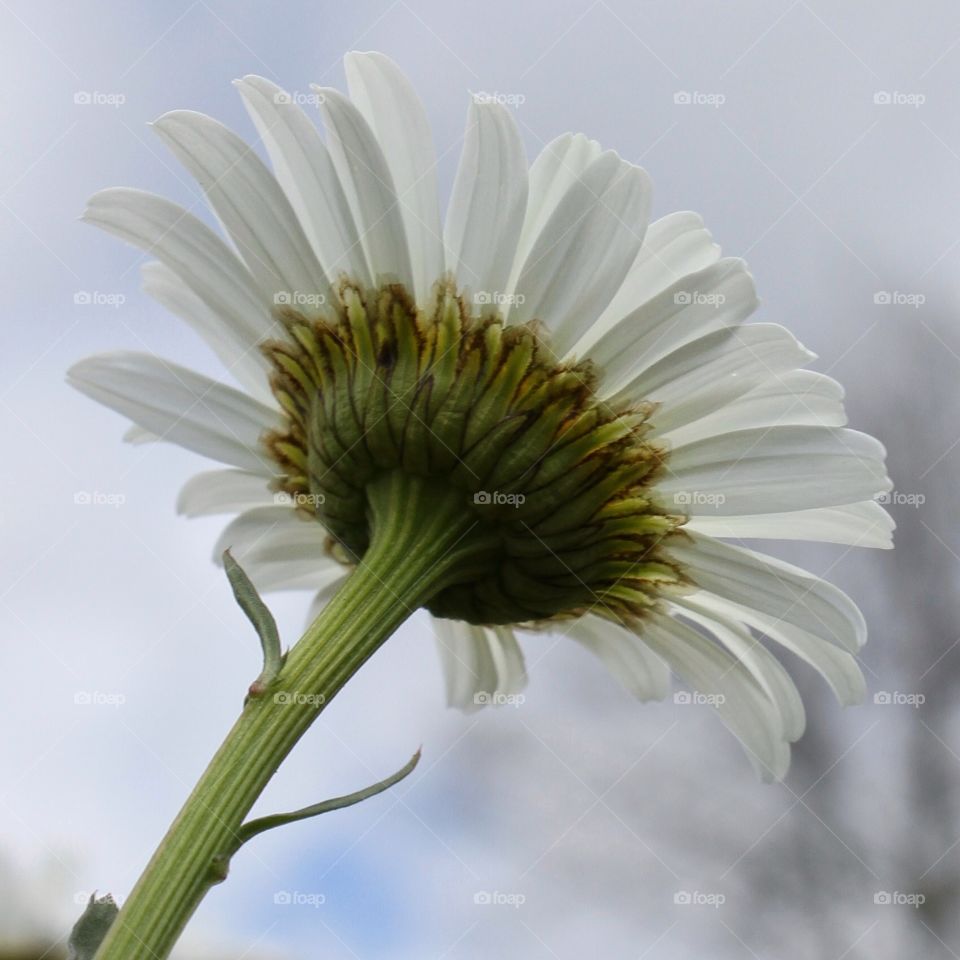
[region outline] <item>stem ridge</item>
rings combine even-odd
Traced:
[[[242,712],[166,834],[97,951],[95,960],[164,960],[210,887],[224,879],[231,854],[248,838],[250,827],[262,821],[244,821],[278,767],[331,699],[409,615],[429,601],[462,564],[462,551],[456,549],[474,522],[457,494],[431,479],[395,472],[376,478],[367,488],[371,533],[370,546],[347,580],[286,656],[270,685],[273,696],[249,697]]]

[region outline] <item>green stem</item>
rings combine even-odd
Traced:
[[[224,877],[222,855],[235,847],[233,842],[250,809],[289,752],[336,693],[406,618],[440,589],[463,558],[462,544],[472,521],[460,498],[427,480],[399,474],[387,474],[367,489],[371,514],[371,544],[359,565],[286,657],[284,667],[264,697],[250,699],[162,841],[96,953],[97,960],[164,960],[209,888]]]

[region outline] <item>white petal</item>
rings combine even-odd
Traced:
[[[612,150],[598,157],[568,190],[544,226],[520,272],[513,294],[514,300],[509,316],[512,322],[540,319],[549,329],[554,350],[560,357],[567,352],[610,303],[623,281],[642,244],[649,214],[650,188],[648,175],[640,168],[624,162]]]
[[[766,693],[780,714],[786,739],[793,742],[802,736],[805,726],[805,712],[801,697],[794,682],[784,667],[743,624],[698,604],[696,600],[684,597],[671,599],[671,605],[683,616],[704,628],[712,635],[738,660],[742,663]]]
[[[500,698],[516,694],[527,683],[522,654],[513,632],[508,628],[493,628],[476,626],[459,621],[434,618],[436,640],[445,678],[448,705],[469,713],[483,706],[500,702]]]
[[[221,534],[214,551],[214,559],[219,562],[224,550],[229,549],[259,590],[320,589],[344,577],[344,567],[330,558],[325,548],[327,534],[321,523],[314,519],[308,518],[289,506],[266,506],[251,509],[237,516]]]
[[[514,289],[521,269],[548,220],[572,185],[579,180],[586,170],[603,152],[598,142],[589,139],[582,134],[567,134],[558,137],[546,145],[530,167],[529,174],[529,193],[523,225],[517,249],[515,262],[508,287]]]
[[[506,626],[485,627],[488,635],[492,632],[493,637],[490,641],[490,651],[497,672],[498,680],[496,691],[501,696],[512,696],[517,694],[526,686],[527,678],[523,654],[513,629]]]
[[[273,323],[270,313],[272,304],[257,286],[250,274],[232,251],[210,229],[181,207],[164,199],[142,191],[125,188],[112,188],[98,193],[91,198],[82,219],[97,226],[158,257],[216,315],[235,328],[237,342],[253,344],[267,334]]]
[[[275,494],[270,491],[268,480],[261,475],[234,469],[201,472],[191,477],[181,489],[177,501],[177,513],[192,517],[240,512],[255,506],[269,505],[275,501]]]
[[[782,512],[848,504],[873,498],[891,487],[883,462],[884,447],[872,437],[852,430],[801,426],[789,426],[767,429],[745,430],[704,439],[670,451],[666,475],[657,485],[658,495],[688,514],[745,515]]]
[[[775,558],[691,532],[688,539],[680,540],[670,550],[672,556],[686,566],[688,575],[701,588],[728,600],[799,628],[852,652],[858,651],[866,641],[866,624],[858,608],[842,591],[811,573]]]
[[[668,662],[676,673],[697,692],[715,698],[714,704],[723,721],[741,741],[760,776],[766,781],[783,779],[789,765],[790,754],[779,711],[742,663],[719,645],[672,617],[654,613],[645,620],[643,636],[647,643]]]
[[[840,704],[846,706],[861,703],[866,695],[866,682],[857,662],[850,653],[794,625],[709,593],[698,591],[690,597],[705,608],[739,620],[776,642],[802,659],[820,673],[830,686]]]
[[[805,540],[883,549],[893,548],[892,537],[895,524],[891,516],[875,500],[858,503],[790,512],[745,516],[724,516],[705,514],[691,517],[684,528],[713,537],[737,539]]]
[[[754,310],[758,302],[752,278],[741,260],[726,258],[699,272],[683,278],[638,308],[601,336],[584,355],[596,364],[603,378],[602,392],[606,396],[617,394],[628,402],[646,399],[631,389],[633,381],[662,357],[700,336],[740,322]]]
[[[327,279],[289,202],[275,179],[250,146],[221,124],[202,114],[183,110],[166,113],[154,123],[154,129],[200,184],[218,218],[232,238],[249,269],[270,301],[279,295],[302,297],[330,295]]]
[[[364,285],[369,285],[371,277],[356,223],[331,159],[317,127],[292,100],[291,96],[270,81],[250,74],[235,83],[266,147],[278,181],[289,199],[328,277],[334,278],[344,273]]]
[[[130,444],[135,446],[158,441],[160,439],[153,433],[148,431],[136,424],[132,424],[123,435],[123,442]]]
[[[845,425],[847,420],[843,407],[843,389],[837,382],[825,375],[807,370],[794,370],[767,380],[730,404],[699,419],[661,434],[661,438],[668,441],[674,446],[680,446],[715,434],[753,428],[764,428],[782,425],[810,425],[837,427]]]
[[[412,269],[402,213],[387,162],[372,130],[356,106],[334,88],[314,88],[322,98],[320,108],[328,130],[330,153],[360,232],[360,236],[375,282],[394,281],[413,289]]]
[[[278,413],[239,391],[175,364],[148,354],[118,351],[89,357],[74,365],[68,373],[69,382],[80,391],[127,417],[156,436],[222,462],[265,476],[272,476],[275,470],[260,443],[263,431],[282,427],[282,421]]]
[[[643,244],[622,285],[608,307],[574,348],[576,354],[581,355],[603,334],[635,310],[687,275],[701,271],[716,262],[720,256],[720,247],[714,241],[697,213],[683,211],[670,214],[650,224],[644,238]]]
[[[402,211],[417,297],[423,303],[444,271],[444,254],[436,170],[436,159],[430,126],[423,106],[406,76],[391,60],[382,54],[353,52],[345,57],[345,67],[351,97],[371,127],[379,142],[387,161]]]
[[[513,115],[503,105],[472,103],[469,109],[466,134],[447,215],[444,236],[448,267],[455,275],[459,284],[475,295],[503,295],[506,291],[527,202],[527,172],[523,146]]]
[[[592,614],[587,614],[568,624],[558,625],[557,632],[578,642],[597,656],[613,676],[631,693],[642,701],[663,700],[671,691],[671,669],[662,658],[649,649],[638,635],[618,625]]]
[[[161,262],[152,262],[144,265],[141,270],[144,290],[198,333],[247,392],[262,401],[272,403],[273,399],[269,386],[269,363],[249,333],[257,324],[264,326],[263,340],[272,332],[266,328],[263,314],[248,317],[245,324],[238,324],[234,316],[216,312],[195,295],[176,273]],[[282,331],[278,326],[274,333],[281,335]]]
[[[787,329],[777,324],[759,323],[727,327],[691,341],[661,359],[632,381],[631,392],[659,404],[654,420],[655,432],[659,435],[721,409],[763,382],[794,370],[816,356],[801,346]]]

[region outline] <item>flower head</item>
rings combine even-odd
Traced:
[[[723,257],[695,213],[675,213],[648,224],[650,188],[645,172],[578,134],[549,142],[529,169],[511,109],[494,101],[471,103],[458,172],[443,227],[434,170],[436,161],[424,110],[398,67],[378,53],[347,57],[350,100],[335,90],[315,89],[327,140],[288,94],[258,76],[236,82],[273,164],[272,174],[240,138],[206,116],[178,110],[159,119],[154,128],[200,183],[234,248],[182,208],[139,190],[109,189],[92,198],[85,218],[157,256],[144,270],[147,290],[191,325],[219,355],[241,390],[151,356],[123,352],[86,359],[71,370],[74,385],[134,420],[134,440],[169,440],[230,466],[191,479],[179,497],[185,514],[237,513],[217,547],[231,546],[261,589],[314,588],[322,605],[367,550],[371,534],[371,494],[383,475],[409,475],[466,519],[453,556],[424,603],[435,616],[450,702],[467,710],[516,692],[526,679],[516,630],[558,629],[591,650],[641,699],[664,697],[673,671],[716,705],[765,777],[782,777],[805,720],[794,682],[758,635],[788,649],[822,673],[844,704],[861,698],[864,681],[853,656],[865,640],[864,620],[848,597],[813,574],[725,540],[798,539],[888,547],[893,524],[873,498],[889,488],[879,443],[845,427],[841,390],[833,380],[803,368],[812,356],[780,325],[745,322],[757,304],[744,262]]]
[[[308,320],[293,311],[283,314],[287,336],[264,347],[276,368],[271,379],[276,398],[288,416],[285,428],[267,435],[266,444],[282,471],[281,487],[323,525],[349,559],[360,560],[369,543],[368,486],[380,475],[394,470],[435,478],[474,520],[457,545],[465,559],[459,576],[433,596],[427,605],[435,614],[479,625],[505,625],[571,617],[595,608],[608,617],[632,620],[653,607],[665,584],[683,584],[685,577],[664,551],[664,543],[683,521],[656,503],[654,485],[666,453],[648,438],[650,405],[609,404],[597,398],[590,366],[558,362],[530,324],[505,325],[498,315],[476,316],[450,283],[439,285],[423,309],[398,284],[367,292],[343,283],[338,293],[341,314],[335,323]]]

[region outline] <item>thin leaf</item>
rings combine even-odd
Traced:
[[[292,812],[272,815],[256,819],[243,825],[238,832],[233,853],[251,839],[264,831],[353,805],[387,790],[410,774],[416,767],[422,755],[419,748],[409,761],[399,770],[387,778],[364,789],[351,794],[324,801]]]
[[[260,639],[263,655],[263,668],[261,673],[251,686],[249,695],[254,696],[262,694],[279,673],[283,663],[280,640],[275,620],[272,614],[260,597],[251,581],[228,549],[223,554],[224,567],[234,595],[239,605],[255,629]]]
[[[72,929],[68,942],[68,960],[93,960],[96,952],[119,911],[111,894],[98,899],[94,893],[90,899],[83,913]]]

